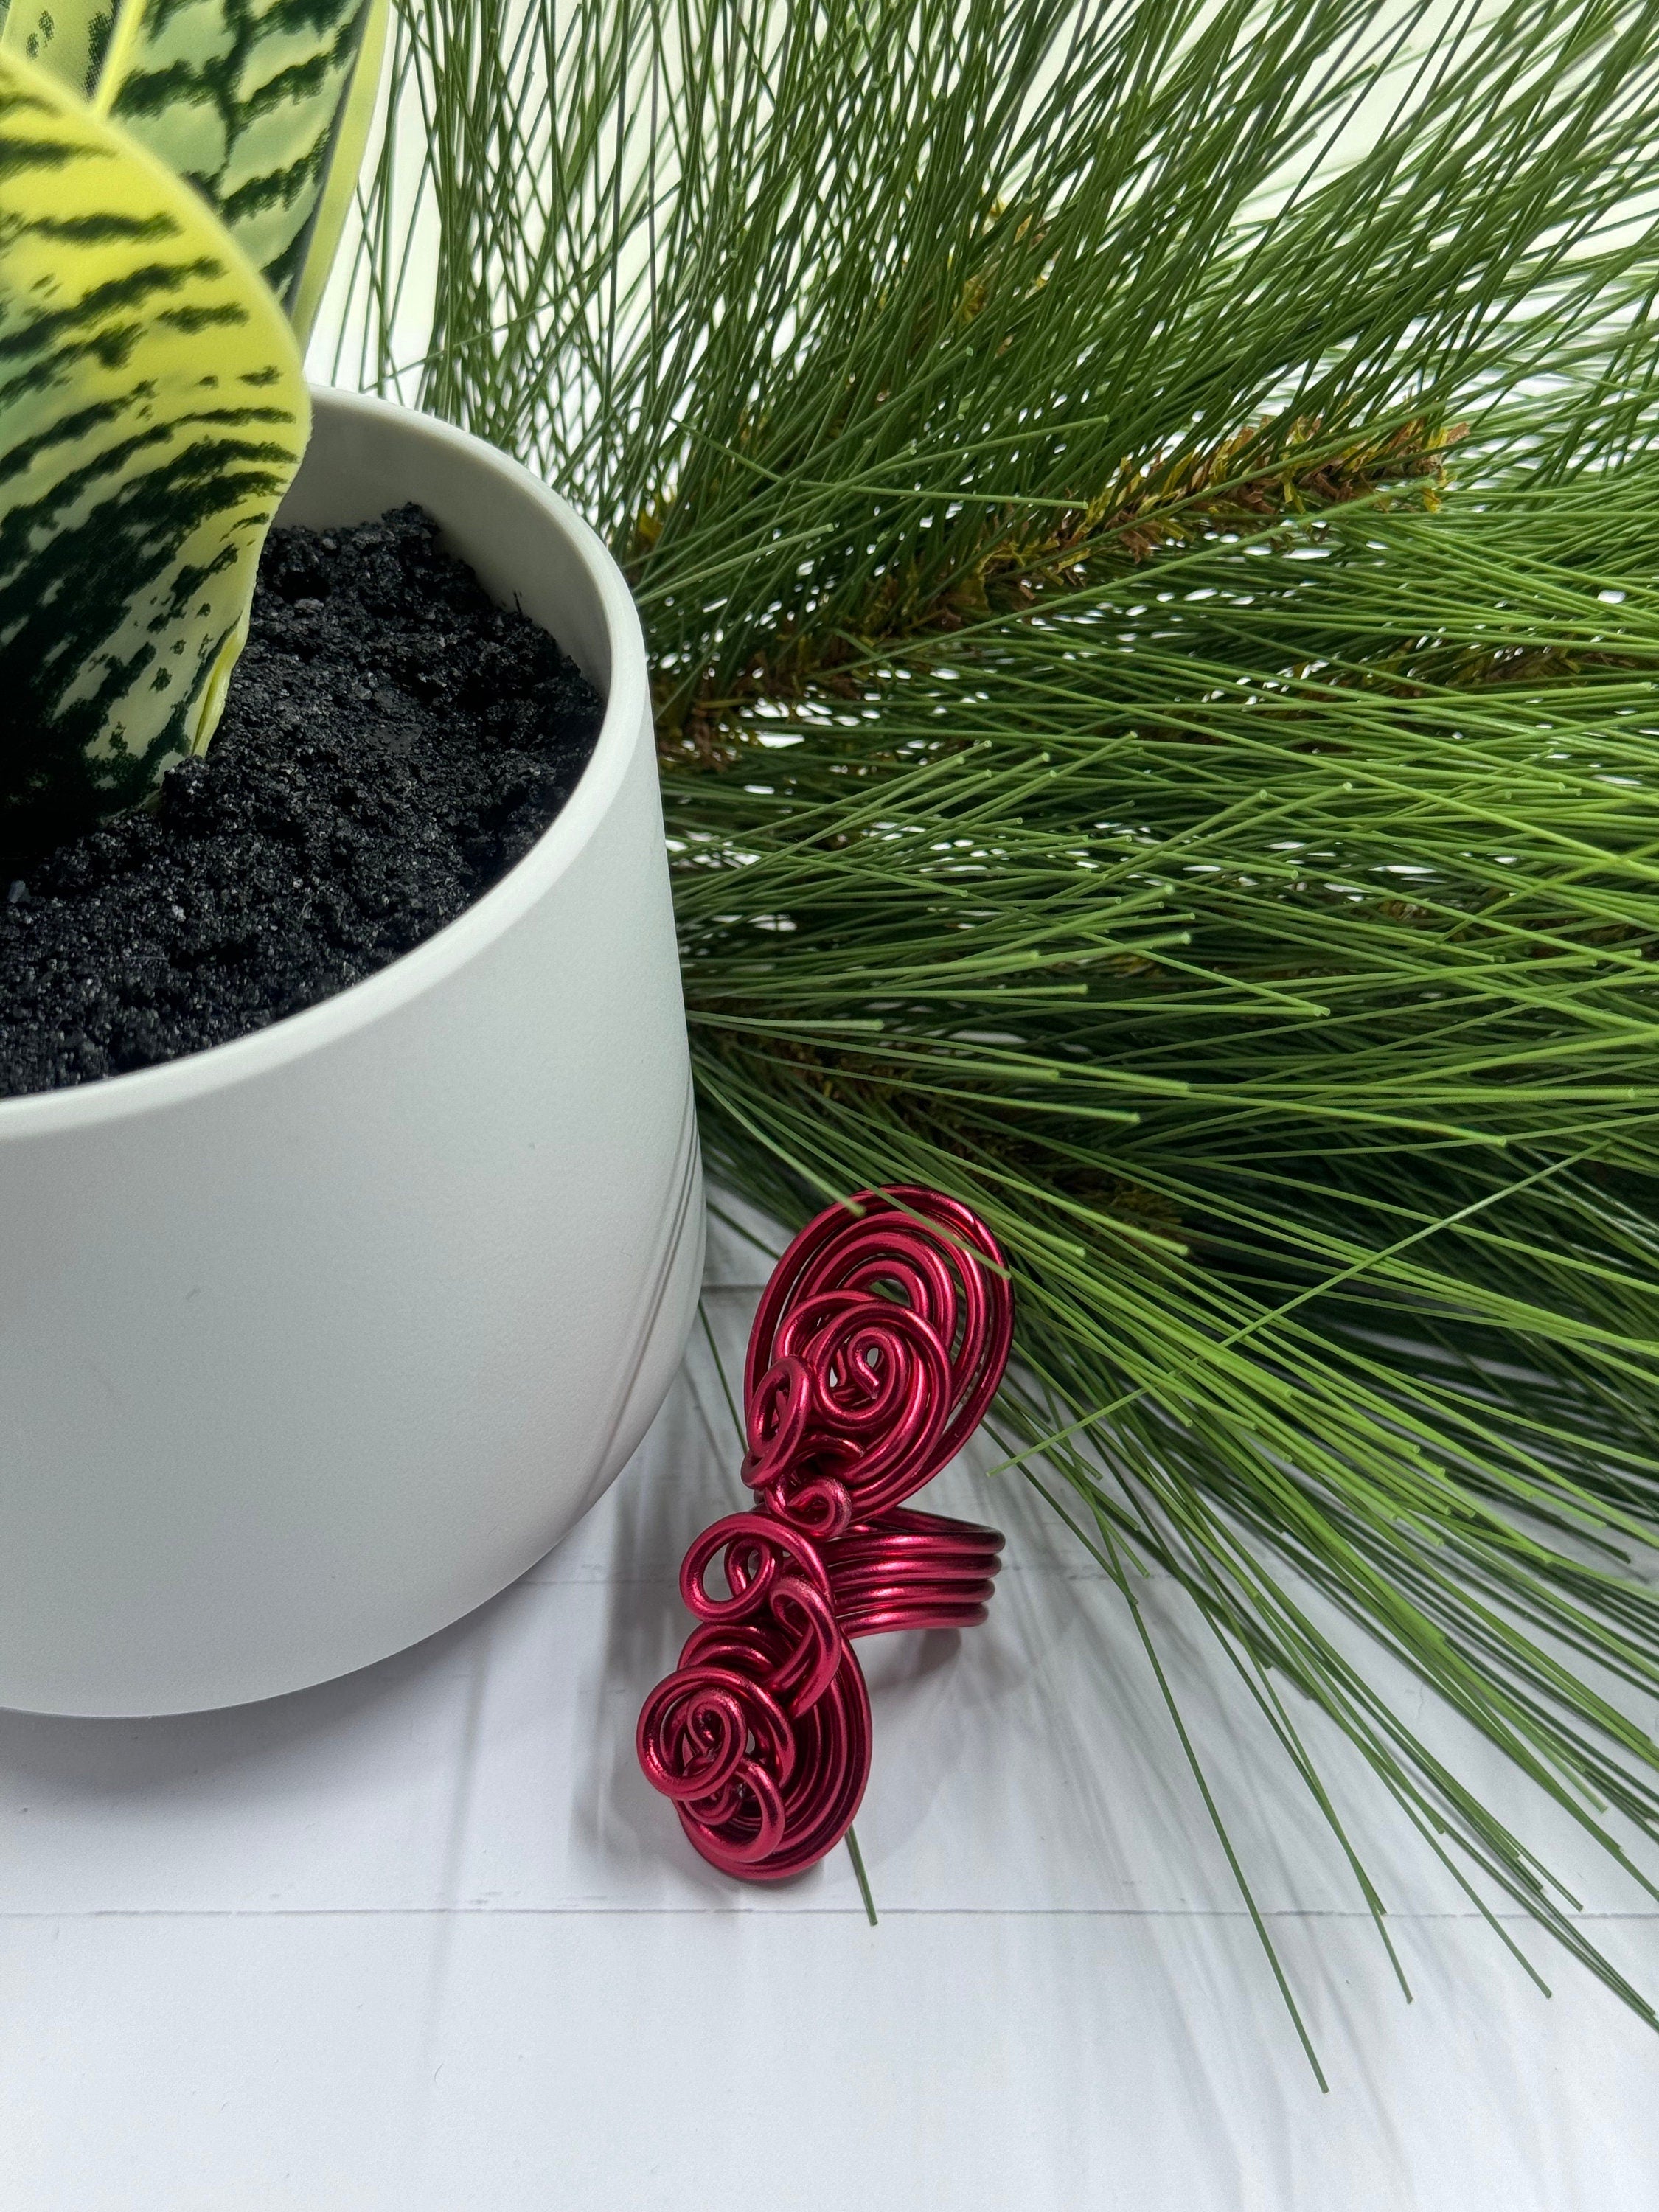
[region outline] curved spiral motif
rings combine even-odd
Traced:
[[[698,1536],[681,1565],[680,1594],[698,1621],[673,1672],[648,1697],[639,1717],[637,1753],[648,1781],[672,1801],[693,1846],[720,1870],[751,1880],[781,1880],[811,1866],[839,1842],[857,1814],[871,1765],[871,1708],[852,1638],[910,1628],[965,1628],[984,1620],[1004,1540],[997,1532],[901,1505],[963,1448],[1001,1380],[1012,1332],[1012,1300],[1002,1255],[988,1229],[959,1202],[919,1186],[863,1191],[812,1220],[784,1253],[759,1302],[744,1367],[745,1481],[757,1495],[755,1510],[725,1516]],[[708,1577],[719,1561],[726,1595],[711,1592]]]

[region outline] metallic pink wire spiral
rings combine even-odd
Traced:
[[[815,1864],[840,1841],[854,1818],[870,1772],[872,1735],[868,1695],[851,1639],[904,1629],[969,1627],[984,1620],[1004,1540],[998,1532],[902,1506],[960,1449],[981,1419],[1004,1371],[1012,1333],[1012,1300],[1002,1255],[988,1229],[965,1206],[921,1186],[863,1191],[812,1220],[784,1253],[759,1302],[744,1366],[745,1481],[757,1494],[754,1510],[726,1516],[700,1534],[681,1565],[680,1592],[697,1621],[675,1671],[650,1693],[640,1715],[636,1750],[647,1779],[672,1801],[693,1846],[722,1871],[755,1880],[781,1880]],[[713,1595],[707,1577],[719,1559],[727,1595]]]

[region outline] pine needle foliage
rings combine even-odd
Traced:
[[[1402,1661],[1650,1887],[1659,1835],[1659,1750],[1634,1719],[1659,1690],[1659,5],[1653,0],[403,0],[383,152],[369,179],[335,373],[417,401],[521,454],[595,520],[628,568],[647,623],[704,1147],[719,1176],[790,1220],[866,1182],[937,1182],[988,1215],[1018,1271],[1021,1362],[998,1413],[1007,1449],[1117,1579],[1164,1680],[1136,1584],[1148,1565],[1178,1577],[1348,1850],[1288,1688],[1325,1714],[1483,1909],[1521,1906],[1651,2022],[1650,2004],[1590,1943],[1562,1887],[1401,1717],[1367,1650]]]

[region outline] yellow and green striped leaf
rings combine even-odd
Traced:
[[[302,259],[286,303],[302,350],[311,335],[356,189],[378,100],[390,15],[390,0],[374,0],[349,88],[342,110]]]
[[[5,15],[3,33],[0,34],[0,52],[15,52],[46,70],[69,88],[84,98],[91,98],[110,41],[117,0],[15,0]]]
[[[0,850],[24,848],[143,797],[173,762],[206,744],[245,627],[265,529],[304,450],[309,410],[296,343],[277,303],[198,194],[42,67],[0,42]]]
[[[307,327],[320,295],[362,153],[377,90],[389,0],[123,0],[94,97],[96,105],[200,191],[286,307]],[[22,9],[39,0],[14,0]]]

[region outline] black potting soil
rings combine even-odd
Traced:
[[[591,753],[603,711],[598,695],[547,635],[522,616],[495,607],[466,568],[439,550],[432,521],[412,505],[354,529],[272,531],[262,561],[249,635],[209,753],[170,771],[155,809],[123,816],[59,847],[0,890],[0,1095],[50,1090],[162,1061],[240,1036],[325,999],[376,970],[452,921],[531,847],[567,799]]]

